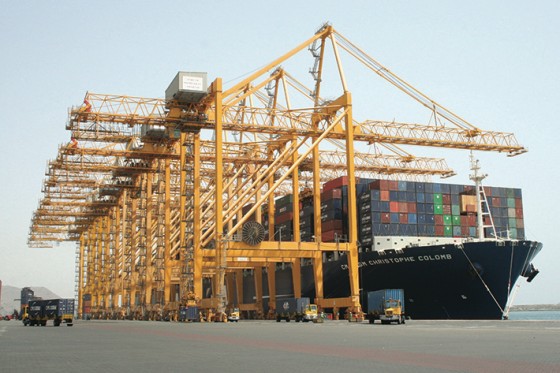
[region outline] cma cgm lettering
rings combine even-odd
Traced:
[[[361,261],[358,263],[358,267],[364,267],[378,265],[389,264],[408,263],[412,262],[433,261],[452,260],[453,256],[450,254],[443,254],[441,255],[427,255],[411,256],[391,258],[375,259],[370,260],[366,261]],[[348,264],[342,264],[341,267],[342,270],[348,270]]]

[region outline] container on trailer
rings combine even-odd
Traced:
[[[377,313],[379,315],[383,314],[385,309],[385,301],[391,299],[396,300],[400,300],[403,313],[405,309],[404,290],[402,289],[382,289],[384,290],[371,291],[367,293],[367,310],[368,314],[373,314]]]

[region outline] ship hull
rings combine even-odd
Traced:
[[[507,241],[470,241],[459,245],[451,244],[403,248],[399,250],[372,251],[359,253],[359,274],[361,286],[360,296],[363,309],[367,312],[367,292],[385,289],[404,289],[406,315],[413,319],[501,319],[514,284],[522,274],[527,274],[531,266],[531,262],[542,248],[541,242],[509,240]],[[350,290],[346,255],[342,255],[336,260],[323,262],[324,282],[324,298],[336,298],[350,296]],[[291,269],[285,268],[276,270],[276,288],[278,296],[293,296]],[[314,299],[316,295],[314,283],[312,266],[303,266],[302,271],[302,296]],[[254,279],[248,275],[244,282],[244,302],[254,302]],[[263,274],[263,295],[268,296],[267,274]]]
[[[451,244],[406,248],[400,251],[370,252],[362,253],[359,258],[359,276],[361,280],[361,303],[367,311],[367,292],[392,288],[404,289],[406,314],[414,319],[501,319],[514,284],[542,248],[542,244],[529,241],[514,241],[496,242],[465,242],[462,247]],[[325,298],[348,296],[349,285],[346,258],[341,258],[338,263],[330,262],[325,264]]]

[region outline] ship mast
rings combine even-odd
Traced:
[[[493,233],[495,238],[497,238],[495,228],[488,204],[483,186],[482,185],[482,180],[486,178],[489,174],[479,173],[480,169],[479,160],[475,159],[472,150],[470,153],[471,171],[473,172],[469,177],[475,184],[476,192],[477,214],[477,226],[478,238],[482,240],[485,238],[484,228],[492,228]],[[483,216],[488,215],[489,224],[485,225]],[[485,203],[486,208],[483,207]]]

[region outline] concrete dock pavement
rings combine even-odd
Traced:
[[[560,321],[430,321],[410,320],[404,325],[388,325],[326,321],[322,324],[266,321],[241,321],[237,323],[190,323],[123,321],[77,321],[73,327],[62,326],[26,327],[19,321],[0,321],[0,371],[9,372],[197,372],[448,372],[560,372]]]

